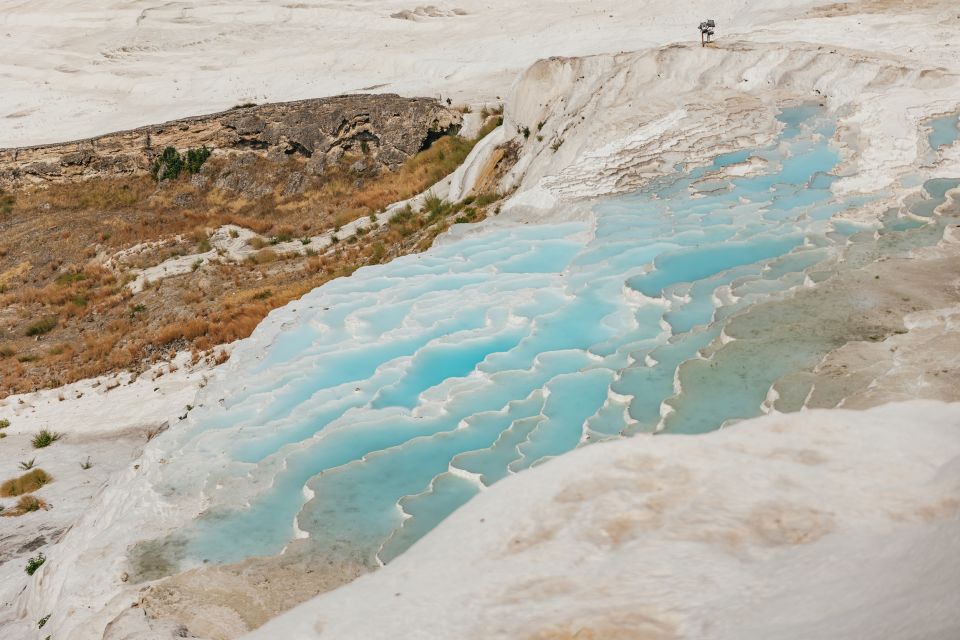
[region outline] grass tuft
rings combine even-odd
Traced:
[[[56,325],[56,318],[53,316],[47,316],[30,325],[26,332],[26,336],[31,337],[42,335],[51,331]]]
[[[53,477],[48,474],[42,469],[37,468],[16,478],[5,481],[0,487],[0,497],[15,497],[34,492],[53,481]]]
[[[51,432],[47,429],[43,429],[34,436],[31,441],[34,448],[44,448],[59,440],[62,436],[62,434],[55,432]]]
[[[2,510],[2,516],[7,517],[16,517],[43,509],[44,510],[49,509],[46,502],[32,495],[22,495],[19,499],[13,509],[6,509]]]

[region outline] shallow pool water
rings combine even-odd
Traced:
[[[939,151],[940,147],[952,145],[960,139],[960,112],[954,113],[932,119],[927,123],[930,128],[928,136],[928,140],[930,147],[935,151]]]
[[[173,494],[202,484],[210,504],[205,514],[175,537],[185,564],[231,562],[281,552],[295,537],[320,556],[369,564],[392,559],[486,485],[589,442],[658,429],[691,434],[718,428],[727,420],[757,415],[766,392],[777,378],[819,356],[815,345],[790,354],[750,353],[718,370],[701,353],[721,336],[726,320],[749,306],[803,283],[807,271],[832,257],[854,237],[873,235],[863,225],[835,222],[831,217],[865,199],[838,200],[829,190],[839,155],[830,143],[834,124],[813,107],[785,110],[783,133],[774,146],[719,156],[711,165],[678,172],[633,194],[601,201],[594,208],[595,222],[486,227],[459,240],[333,281],[273,315],[233,353],[226,378],[206,389],[185,430],[163,442],[173,450],[161,490]],[[935,184],[910,215],[890,218],[888,233],[916,233],[931,202],[944,201]],[[743,177],[729,177],[724,169],[750,160],[760,170]]]

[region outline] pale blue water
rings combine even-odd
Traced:
[[[927,123],[931,130],[928,136],[928,141],[932,150],[938,151],[941,147],[951,145],[960,139],[960,113],[953,113],[948,115],[932,119]]]
[[[594,232],[586,222],[484,228],[471,236],[333,281],[273,315],[232,355],[226,380],[208,388],[185,433],[173,442],[165,491],[174,493],[203,483],[211,508],[192,526],[176,534],[189,563],[233,561],[280,552],[293,539],[295,518],[316,554],[367,563],[393,558],[486,485],[589,442],[659,428],[690,434],[715,429],[728,419],[757,415],[770,383],[817,355],[810,345],[782,358],[756,352],[736,362],[718,361],[725,369],[721,377],[698,354],[719,336],[727,317],[803,281],[805,272],[832,256],[852,237],[873,235],[866,226],[832,221],[831,216],[864,200],[838,201],[829,190],[839,155],[829,142],[834,125],[812,106],[783,112],[784,132],[775,146],[719,156],[709,167],[679,172],[636,193],[596,203]],[[891,214],[885,233],[918,233],[947,185],[931,184],[927,197],[914,202],[908,216]],[[753,156],[765,160],[767,169],[758,175],[731,179],[710,173]],[[675,398],[675,379],[681,362],[684,393]],[[674,413],[661,419],[665,401]]]

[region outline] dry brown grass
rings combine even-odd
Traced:
[[[427,247],[449,222],[416,216],[401,224],[388,224],[370,235],[343,237],[333,252],[310,256],[280,255],[265,240],[252,260],[242,264],[212,262],[192,273],[163,280],[134,295],[125,285],[138,270],[172,257],[209,250],[209,232],[228,222],[252,229],[269,239],[284,240],[324,233],[427,189],[462,163],[476,141],[447,136],[394,171],[368,169],[359,174],[348,170],[355,158],[347,157],[320,177],[311,177],[305,192],[287,197],[281,194],[288,178],[303,167],[295,161],[271,162],[264,159],[254,168],[259,179],[266,176],[274,191],[252,199],[181,179],[158,186],[148,178],[133,177],[83,182],[18,193],[10,215],[0,219],[0,235],[5,253],[0,254],[0,396],[52,387],[119,370],[141,371],[183,349],[214,361],[226,357],[214,347],[247,337],[266,314],[333,278],[348,275],[357,268]],[[156,243],[105,268],[102,259],[139,243]],[[56,323],[47,333],[25,336],[31,324],[49,316]],[[491,117],[483,135],[496,125],[496,117]],[[210,159],[211,170],[223,159]]]
[[[16,209],[35,209],[41,206],[62,211],[101,210],[110,211],[132,206],[145,200],[156,188],[154,181],[148,176],[133,177],[108,180],[89,180],[63,184],[52,185],[48,189],[23,192],[17,196]]]
[[[0,487],[0,497],[14,497],[34,492],[49,483],[53,481],[53,477],[48,474],[42,469],[36,468],[16,478],[5,481]]]
[[[40,510],[45,510],[49,508],[48,504],[43,500],[32,495],[23,495],[17,502],[13,509],[6,509],[0,512],[1,516],[14,517],[21,516],[27,513]]]

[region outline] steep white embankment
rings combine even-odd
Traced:
[[[921,124],[925,117],[955,109],[960,77],[957,70],[848,49],[799,43],[773,44],[722,41],[712,48],[678,44],[650,51],[578,58],[553,58],[535,63],[516,83],[507,102],[505,125],[508,132],[530,130],[522,159],[510,177],[522,187],[510,207],[526,205],[535,209],[550,209],[560,201],[627,192],[680,162],[695,166],[727,151],[768,144],[777,126],[774,116],[785,101],[820,102],[837,115],[845,150],[845,173],[857,173],[834,186],[835,192],[876,191],[890,186],[900,174],[915,168],[929,152]],[[937,169],[938,175],[959,175],[960,163],[950,158]]]
[[[246,637],[251,640],[294,639],[515,639],[519,638],[666,639],[948,638],[960,635],[960,493],[960,405],[913,401],[860,412],[818,411],[763,417],[703,436],[645,436],[584,448],[525,473],[508,478],[475,498],[385,569],[296,608]]]
[[[39,601],[44,613],[33,614],[39,594],[59,591],[64,579],[45,575],[50,567],[43,567],[28,584],[24,571],[26,560],[40,548],[52,562],[66,563],[102,548],[110,540],[96,541],[102,531],[60,543],[70,531],[109,518],[110,504],[119,509],[137,498],[129,479],[138,475],[141,452],[154,435],[177,423],[197,394],[216,373],[207,362],[190,365],[191,355],[184,351],[170,364],[158,365],[137,377],[124,373],[83,381],[47,391],[10,396],[0,401],[0,417],[11,421],[1,445],[0,478],[6,480],[23,472],[17,462],[32,460],[54,478],[35,494],[48,505],[48,510],[0,519],[0,638],[30,638],[40,617],[55,611],[56,603]],[[31,446],[31,438],[43,428],[61,434],[62,439],[39,451]],[[13,507],[14,499],[3,499],[4,507]],[[135,530],[139,523],[128,523]]]

